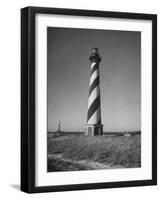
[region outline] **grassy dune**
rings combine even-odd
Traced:
[[[124,167],[140,167],[141,163],[141,143],[140,145],[141,140],[140,135],[135,135],[131,137],[123,137],[125,136],[117,137],[110,137],[104,136],[106,137],[94,136],[95,137],[87,136],[82,136],[84,135],[79,136],[69,135],[70,136],[65,136],[61,137],[53,138],[48,139],[48,154],[62,154],[64,159],[70,159],[75,161],[86,160],[93,161],[112,166],[119,165],[123,166]],[[48,165],[51,168],[51,162],[53,163],[52,166],[54,166],[54,165],[53,161],[49,160]],[[56,167],[57,171],[59,170],[59,167]],[[55,166],[56,164],[59,161],[55,162]]]
[[[79,164],[75,164],[74,162],[74,164],[67,162],[64,161],[59,159],[53,159],[49,158],[48,161],[48,172],[57,171],[72,171],[81,170],[85,170],[87,169],[83,166]]]

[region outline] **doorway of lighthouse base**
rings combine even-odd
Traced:
[[[85,127],[85,135],[91,135],[92,137],[93,133],[93,127],[89,126],[91,127]]]

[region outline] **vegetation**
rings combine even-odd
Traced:
[[[75,164],[75,163],[73,164],[69,162],[66,162],[60,159],[50,158],[48,160],[48,172],[57,171],[72,171],[79,170],[83,170],[87,169],[83,166],[79,164]]]
[[[141,137],[139,133],[130,137],[120,136],[116,137],[102,136],[96,136],[72,135],[52,138],[51,136],[48,140],[48,154],[56,155],[61,154],[65,160],[66,159],[76,161],[85,160],[97,162],[101,163],[108,166],[115,167],[116,165],[124,167],[141,167]],[[60,171],[64,168],[64,164],[61,160],[53,162],[53,159],[48,159],[48,167],[49,171]],[[72,169],[72,170],[85,169],[81,166],[76,166],[76,168],[70,164],[69,170]]]

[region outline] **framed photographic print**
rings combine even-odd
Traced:
[[[153,14],[145,14],[99,11],[36,7],[21,8],[21,190],[29,193],[107,188],[153,185],[157,185],[157,16]]]

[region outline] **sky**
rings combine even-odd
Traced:
[[[84,125],[86,124],[87,114],[90,73],[90,63],[89,58],[91,53],[91,49],[97,47],[102,60],[100,63],[100,77],[101,99],[101,114],[103,127],[104,131],[134,131],[141,130],[141,32],[87,29],[61,28],[51,27],[47,27],[47,76],[48,120],[48,131],[57,131],[59,120],[61,120],[61,125],[62,131],[84,131]]]

